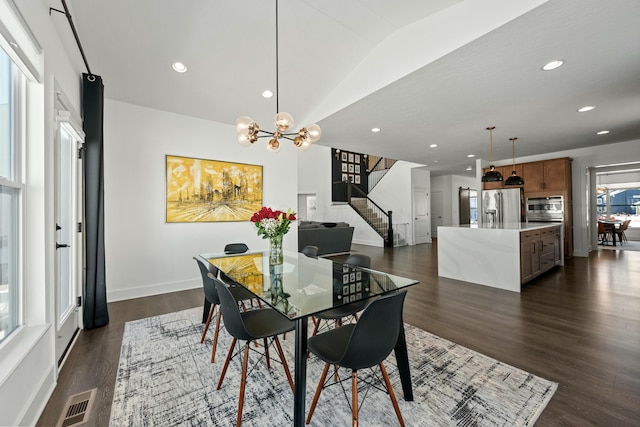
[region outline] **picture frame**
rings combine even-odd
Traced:
[[[355,175],[355,184],[360,184],[361,182],[361,180],[360,175]]]
[[[348,172],[350,173],[354,173],[354,166],[353,164],[349,164],[348,167]]]
[[[343,162],[347,162],[347,154],[346,152],[342,152],[341,155],[341,161]]]
[[[354,183],[354,176],[353,174],[349,174],[349,182]]]
[[[341,171],[343,172],[347,172],[348,170],[348,164],[346,163],[342,163],[341,166]]]
[[[352,163],[354,162],[354,155],[353,153],[349,153],[348,156],[349,162]]]
[[[348,182],[348,174],[344,173],[343,172],[341,179],[342,182]]]
[[[355,164],[354,168],[354,172],[358,174],[360,173],[360,166],[359,164]]]
[[[174,155],[165,155],[165,223],[215,222],[228,222],[249,221],[253,212],[259,211],[263,203],[263,166]]]
[[[354,162],[356,163],[360,163],[360,156],[359,154],[355,154],[354,157]]]

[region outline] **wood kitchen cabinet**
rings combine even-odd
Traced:
[[[567,158],[559,158],[536,162],[532,162],[523,164],[524,191],[526,193],[548,191],[561,191],[570,190],[571,176],[571,159]]]
[[[521,232],[520,240],[521,278],[521,283],[523,284],[561,263],[560,254],[560,226],[555,227],[550,227],[537,230],[525,231]]]

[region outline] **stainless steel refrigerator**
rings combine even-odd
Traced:
[[[524,222],[524,200],[523,193],[521,188],[511,188],[513,189],[482,190],[482,203],[483,223],[485,227],[492,227],[501,225],[507,223],[515,223]]]

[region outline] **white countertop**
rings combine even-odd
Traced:
[[[437,228],[454,228],[465,229],[504,230],[526,231],[530,230],[541,229],[551,227],[558,227],[562,225],[561,223],[539,222],[530,222],[528,223],[507,223],[490,226],[487,224],[458,225],[446,226],[440,226]]]

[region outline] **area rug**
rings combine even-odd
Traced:
[[[202,345],[199,341],[204,326],[200,323],[202,308],[187,310],[126,323],[110,419],[110,426],[235,426],[241,358],[233,358],[221,389],[215,389],[231,339],[222,326],[215,364],[210,363],[212,329]],[[557,384],[505,364],[409,325],[405,325],[415,401],[408,402],[403,399],[395,358],[391,355],[385,363],[407,426],[532,426],[557,389]],[[248,377],[242,426],[288,426],[293,424],[293,397],[281,365],[273,362],[271,370],[256,353],[250,364],[258,363]],[[339,385],[324,390],[312,419],[311,426],[337,426],[350,424],[350,406]],[[360,424],[364,426],[392,426],[398,423],[388,395],[373,388],[366,396],[360,410]],[[312,355],[308,360],[307,383],[307,409],[308,409],[324,364]],[[292,332],[281,341],[287,358],[293,370],[294,337]],[[350,398],[350,385],[347,381],[347,394]]]

